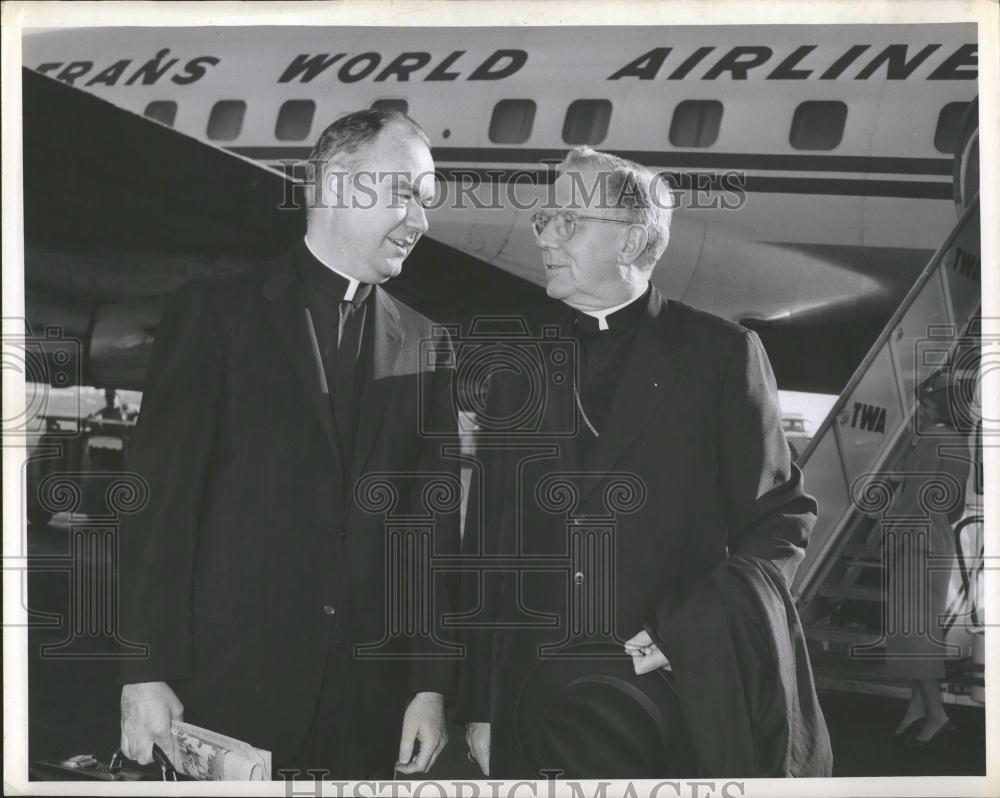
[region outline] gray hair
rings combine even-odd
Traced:
[[[601,184],[601,199],[606,197],[611,207],[626,211],[647,231],[647,243],[637,263],[642,266],[654,266],[666,249],[669,240],[672,211],[672,195],[663,177],[657,173],[635,162],[581,145],[570,151],[558,168],[561,171],[583,167],[593,168],[598,173]]]
[[[417,122],[403,112],[392,110],[366,109],[347,114],[330,124],[321,134],[314,147],[310,156],[310,161],[315,164],[324,163],[336,156],[345,156],[352,168],[357,165],[359,152],[374,142],[386,128],[394,126],[420,140],[430,148],[431,144],[427,135]]]

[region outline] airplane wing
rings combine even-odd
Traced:
[[[294,211],[276,212],[289,182],[280,173],[181,134],[168,127],[123,110],[101,99],[25,68],[23,78],[25,236],[33,242],[93,247],[106,246],[166,251],[197,249],[209,254],[258,252],[283,248],[299,234],[300,219]]]
[[[79,341],[80,363],[68,370],[84,383],[108,387],[141,388],[149,349],[166,297],[187,279],[203,273],[234,267],[240,255],[275,252],[296,238],[301,222],[294,212],[276,212],[288,182],[283,175],[190,138],[63,83],[24,68],[23,93],[25,284],[27,322],[30,332],[55,327],[65,337]]]

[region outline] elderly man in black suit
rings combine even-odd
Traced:
[[[526,778],[557,774],[577,778],[628,777],[829,775],[831,764],[828,735],[816,697],[805,644],[788,588],[815,518],[816,502],[806,494],[784,438],[775,384],[766,354],[754,332],[663,297],[649,280],[667,245],[672,201],[663,177],[615,156],[579,147],[559,167],[552,198],[532,219],[547,286],[560,336],[541,336],[539,347],[570,341],[577,365],[532,394],[532,381],[510,366],[498,367],[489,385],[487,413],[494,439],[483,449],[481,489],[473,496],[465,538],[467,554],[485,558],[468,580],[469,651],[462,677],[470,754],[491,777]],[[503,419],[521,419],[531,396],[542,396],[541,421],[532,435],[503,435]]]
[[[121,744],[126,755],[148,763],[153,742],[170,751],[170,722],[179,718],[272,751],[274,769],[319,769],[334,778],[371,778],[427,771],[447,741],[442,702],[455,670],[431,637],[392,638],[387,628],[392,591],[408,587],[388,584],[387,521],[357,489],[366,474],[378,474],[403,511],[419,506],[429,481],[458,485],[457,469],[421,430],[455,430],[450,363],[423,358],[421,346],[441,336],[426,317],[388,296],[381,284],[395,276],[427,226],[425,207],[435,192],[429,139],[413,120],[400,113],[369,110],[350,114],[329,125],[317,142],[310,161],[318,169],[304,240],[273,261],[186,284],[173,299],[157,332],[140,418],[130,446],[128,468],[148,481],[149,503],[120,528],[122,636],[148,646],[148,657],[121,662]],[[440,512],[431,522],[435,552],[458,550],[458,512]],[[448,583],[437,578],[433,596],[422,599],[438,614],[447,609]]]

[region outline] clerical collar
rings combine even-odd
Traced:
[[[333,299],[350,302],[356,306],[361,304],[370,293],[372,286],[346,274],[319,258],[310,246],[308,240],[303,239],[303,249],[300,268],[310,291],[315,291]]]
[[[624,331],[634,326],[641,316],[649,293],[649,287],[641,296],[618,305],[598,311],[586,311],[578,310],[575,315],[575,324],[578,330],[587,334],[595,334],[605,332],[615,333]]]

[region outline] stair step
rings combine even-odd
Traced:
[[[816,677],[857,679],[861,678],[869,682],[896,683],[909,686],[909,682],[893,675],[891,670],[886,670],[884,652],[880,654],[877,650],[866,656],[849,655],[842,653],[810,654],[811,666]],[[982,687],[984,682],[981,673],[977,673],[967,661],[952,663],[946,670],[945,685],[954,691],[963,688]]]
[[[881,569],[885,567],[882,561],[866,559],[846,558],[845,563],[847,566],[852,567],[872,569]]]
[[[870,546],[854,544],[846,546],[843,551],[844,556],[848,558],[876,562],[879,564],[884,564],[884,553],[882,548],[878,546]]]
[[[884,594],[881,588],[859,586],[855,585],[843,585],[835,584],[821,586],[819,593],[824,597],[873,602],[884,602]]]
[[[828,625],[811,625],[804,628],[804,633],[807,639],[842,643],[869,644],[878,642],[882,635],[877,631],[861,628],[856,628]]]

